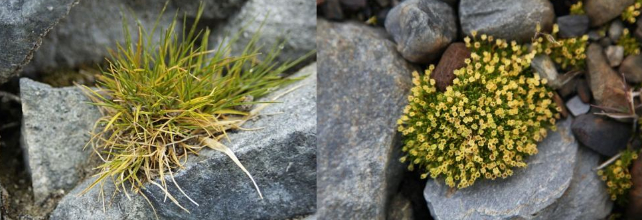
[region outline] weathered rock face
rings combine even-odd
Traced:
[[[397,49],[402,56],[411,62],[422,63],[430,62],[439,56],[444,49],[456,38],[457,32],[456,16],[451,7],[446,3],[436,0],[407,0],[391,9],[386,18],[385,25],[386,29],[393,37],[397,45]]]
[[[462,30],[464,35],[471,35],[471,31],[478,31],[479,34],[487,34],[498,38],[523,42],[529,42],[534,35],[536,30],[536,26],[539,22],[543,30],[547,31],[551,29],[555,18],[552,4],[547,0],[461,0],[459,6],[459,16]]]
[[[257,120],[248,122],[243,126],[247,128],[264,128],[256,131],[246,132],[241,131],[228,133],[232,143],[226,143],[254,177],[263,193],[264,199],[260,199],[248,177],[226,156],[220,152],[207,149],[202,150],[199,156],[192,156],[182,169],[174,174],[175,180],[187,194],[201,206],[192,205],[174,186],[169,186],[170,191],[192,214],[185,212],[169,201],[164,202],[164,194],[155,186],[148,184],[144,192],[154,206],[161,219],[282,219],[308,215],[316,210],[316,65],[311,65],[293,76],[310,75],[303,80],[273,93],[279,94],[299,85],[304,86],[278,99],[283,103],[272,104],[262,111],[266,113],[284,112],[283,114],[260,116]],[[82,196],[76,196],[94,180],[88,179],[63,198],[52,215],[52,219],[154,219],[154,214],[146,200],[140,195],[131,195],[133,200],[128,200],[121,192],[115,196],[111,206],[103,213],[98,186]],[[105,189],[106,201],[110,201],[113,188]],[[110,187],[110,181],[104,185]]]
[[[385,32],[381,29],[372,28],[358,23],[333,23],[318,19],[317,44],[319,48],[319,76],[318,104],[324,108],[318,108],[319,134],[318,149],[319,155],[318,174],[318,213],[320,219],[385,219],[388,199],[396,189],[403,166],[398,160],[400,154],[399,143],[395,140],[396,128],[395,123],[407,101],[406,96],[411,86],[411,73],[414,68],[397,53],[393,42],[387,40]]]
[[[464,43],[454,43],[449,45],[430,77],[436,80],[436,87],[441,91],[445,91],[448,86],[452,85],[453,80],[455,79],[454,70],[459,69],[465,66],[465,59],[470,58],[470,50],[467,49]]]
[[[81,91],[75,87],[56,89],[44,84],[36,82],[23,77],[20,81],[20,89],[22,104],[23,119],[22,134],[22,146],[31,176],[35,201],[40,202],[56,191],[61,190],[68,191],[74,187],[81,177],[79,173],[84,169],[84,165],[91,151],[82,149],[90,138],[90,133],[95,122],[101,115],[97,108],[88,104],[89,101]]]
[[[23,1],[4,1],[0,2],[0,50],[2,54],[0,58],[0,84],[6,82],[9,77],[16,76],[20,71],[32,58],[34,51],[38,49],[42,41],[43,36],[47,34],[60,19],[66,16],[76,0],[27,0]]]
[[[626,86],[622,80],[622,77],[613,70],[607,60],[600,45],[593,43],[589,45],[587,52],[587,63],[588,77],[592,94],[598,105],[613,108],[627,108],[626,90]]]
[[[625,8],[633,4],[635,0],[584,0],[584,9],[590,20],[591,27],[596,27],[602,25],[606,23],[612,19],[618,17],[622,12]]]
[[[578,145],[570,131],[571,120],[567,119],[557,124],[558,131],[550,133],[538,146],[539,153],[527,159],[528,167],[514,170],[514,175],[506,179],[484,180],[477,182],[472,186],[452,192],[450,188],[444,184],[443,179],[429,180],[423,193],[433,217],[438,220],[443,219],[530,219],[560,198],[567,189],[572,181],[572,173],[575,166]]]
[[[557,17],[557,23],[559,26],[559,36],[562,38],[567,38],[578,37],[583,35],[588,32],[589,26],[589,20],[588,16],[584,15],[568,15],[564,16]]]
[[[600,154],[611,157],[618,153],[621,150],[625,149],[632,133],[630,124],[622,123],[606,117],[593,114],[586,114],[578,117],[574,120],[572,128],[573,132],[580,143]]]
[[[260,45],[264,45],[263,52],[268,52],[275,45],[284,39],[288,39],[283,47],[281,53],[277,59],[281,61],[297,59],[317,48],[314,41],[316,33],[316,10],[314,1],[304,0],[248,0],[239,12],[229,18],[226,24],[214,31],[210,37],[210,41],[211,45],[215,46],[222,41],[225,36],[233,36],[245,27],[244,31],[241,35],[236,44],[232,46],[232,54],[240,54],[255,33],[260,32],[261,36],[258,43]]]
[[[626,57],[622,63],[619,68],[619,73],[623,74],[627,82],[634,83],[638,83],[642,82],[642,55],[630,55]]]

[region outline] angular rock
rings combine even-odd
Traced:
[[[568,117],[569,113],[569,112],[564,104],[564,102],[563,100],[557,92],[554,93],[553,99],[557,106],[560,107],[561,110],[560,113],[562,117],[563,118],[564,118]]]
[[[20,81],[20,91],[22,103],[23,120],[22,131],[22,146],[27,162],[27,168],[31,176],[34,198],[36,202],[42,202],[53,193],[59,190],[70,191],[82,177],[80,172],[86,168],[87,159],[92,150],[83,150],[83,148],[90,139],[90,134],[95,122],[102,116],[96,107],[88,104],[89,100],[80,90],[74,87],[64,88],[52,88],[48,85],[36,82],[23,77]]]
[[[635,0],[585,0],[583,2],[585,11],[590,20],[591,27],[595,27],[600,26],[606,23],[612,19],[618,17],[622,12],[625,8],[633,4]]]
[[[580,146],[577,151],[576,161],[571,182],[568,188],[558,200],[538,214],[534,219],[539,219],[543,220],[550,219],[605,219],[611,212],[613,205],[604,183],[593,169],[598,166],[601,161],[600,155],[590,150]]]
[[[642,81],[642,55],[628,55],[624,60],[620,66],[618,72],[624,75],[625,78],[627,82],[632,83],[641,83]]]
[[[624,54],[624,48],[621,46],[613,46],[613,45],[607,47],[604,52],[611,67],[615,67],[619,66],[622,62]]]
[[[631,136],[632,128],[630,124],[619,122],[605,117],[592,114],[586,114],[576,117],[572,126],[573,133],[579,142],[598,153],[608,157],[612,157],[627,146],[627,142]]]
[[[583,79],[578,80],[576,88],[578,96],[579,96],[581,100],[585,103],[590,103],[590,102],[592,98],[590,87],[586,81],[586,80],[582,78]]]
[[[579,96],[574,96],[574,97],[567,101],[566,103],[566,107],[574,117],[575,115],[576,117],[580,115],[585,114],[590,111],[590,105],[583,102]]]
[[[557,17],[557,23],[559,26],[559,37],[564,38],[569,38],[578,37],[583,35],[588,32],[589,26],[589,20],[588,16],[584,15],[567,15],[563,16]]]
[[[225,143],[236,155],[255,179],[263,194],[264,199],[260,199],[251,182],[243,172],[226,156],[220,152],[207,149],[202,150],[199,155],[190,157],[184,168],[173,175],[176,181],[189,196],[201,206],[196,206],[188,201],[167,179],[170,191],[191,213],[185,212],[169,201],[164,202],[164,194],[155,186],[148,184],[143,192],[151,201],[161,219],[283,219],[309,215],[316,210],[316,65],[311,65],[294,75],[298,77],[308,75],[304,80],[272,93],[280,94],[296,86],[303,86],[279,98],[280,103],[271,104],[261,112],[267,113],[284,112],[280,114],[261,116],[256,120],[247,122],[243,127],[252,128],[264,128],[256,131],[241,131],[228,133],[231,143]],[[107,213],[102,213],[102,203],[97,196],[99,192],[98,186],[82,196],[76,196],[94,179],[88,179],[64,197],[52,215],[52,220],[63,219],[154,219],[152,209],[140,194],[132,195],[134,201],[130,201],[121,193],[117,194],[112,205],[107,208]],[[111,195],[112,188],[104,193]],[[261,100],[271,100],[272,95]]]
[[[465,66],[465,59],[470,58],[470,51],[466,47],[464,43],[459,42],[449,45],[430,77],[436,80],[436,87],[441,91],[445,91],[448,86],[452,85],[452,82],[455,78],[453,71],[461,68]]]
[[[572,173],[576,163],[578,145],[570,131],[571,119],[565,119],[557,124],[558,131],[554,132],[550,131],[548,135],[538,146],[539,153],[526,159],[528,166],[524,168],[515,169],[513,175],[505,179],[487,180],[482,180],[469,187],[453,191],[448,186],[444,184],[443,179],[429,179],[423,192],[432,215],[436,220],[447,219],[529,219],[549,206],[559,199],[567,189],[572,181]]]
[[[66,16],[73,5],[78,0],[25,0],[23,1],[4,1],[0,2],[0,49],[2,56],[0,59],[0,84],[6,82],[9,78],[17,75],[21,70],[32,58],[34,52],[38,49],[41,44],[43,37],[57,24],[60,19]]]
[[[540,77],[548,80],[547,85],[554,89],[559,89],[563,87],[567,83],[581,72],[574,72],[560,75],[557,71],[555,64],[550,58],[550,57],[546,55],[541,54],[536,56],[535,56],[531,62],[531,65],[535,70]]]
[[[612,22],[611,23],[608,30],[608,34],[609,38],[615,42],[617,42],[622,34],[623,32],[624,27],[622,23],[619,19],[617,19]]]
[[[397,45],[397,50],[403,57],[412,62],[419,63],[426,63],[431,61],[438,57],[444,49],[456,38],[457,32],[456,16],[451,7],[446,3],[436,0],[408,0],[394,7],[388,14],[385,23],[386,30],[392,35]]]
[[[471,31],[478,31],[479,34],[487,34],[499,38],[509,40],[515,40],[521,42],[530,42],[535,33],[537,24],[541,24],[542,30],[547,31],[551,30],[555,17],[553,6],[550,1],[546,0],[518,1],[506,0],[461,0],[459,6],[459,16],[462,30],[464,35],[471,35]]]
[[[325,107],[318,109],[319,134],[318,151],[319,155],[318,174],[318,213],[321,219],[386,219],[387,199],[397,192],[397,187],[403,167],[398,161],[400,154],[400,143],[396,137],[396,128],[395,123],[407,101],[406,95],[411,87],[411,72],[415,69],[395,51],[395,44],[386,38],[386,34],[382,29],[372,28],[355,22],[337,23],[318,20],[317,44],[319,48],[319,79],[318,104]]]
[[[224,25],[216,29],[209,38],[211,45],[216,46],[227,36],[232,36],[237,33],[243,28],[245,28],[239,39],[232,47],[231,54],[240,54],[256,32],[260,32],[260,38],[256,44],[263,45],[261,52],[266,53],[270,51],[272,47],[276,45],[286,38],[287,40],[283,46],[279,47],[281,54],[277,57],[277,61],[295,60],[311,52],[317,48],[314,40],[316,35],[316,9],[314,1],[304,0],[249,0],[244,5],[239,12],[230,17]],[[313,60],[315,56],[308,58],[308,61]]]
[[[602,51],[602,47],[592,42],[587,49],[587,63],[588,77],[593,97],[596,101],[597,105],[617,109],[626,108],[628,106],[626,97],[627,85],[623,82],[622,77],[613,70],[606,59]]]

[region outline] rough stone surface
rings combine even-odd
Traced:
[[[558,122],[558,131],[554,132],[550,131],[548,135],[538,146],[539,153],[527,159],[528,167],[514,170],[514,175],[506,179],[488,180],[482,180],[469,187],[453,191],[443,183],[443,179],[432,179],[427,182],[424,194],[432,215],[436,220],[447,219],[530,219],[560,198],[567,189],[572,181],[572,173],[575,166],[578,145],[570,130],[571,118]]]
[[[569,38],[576,37],[584,35],[588,31],[589,27],[589,20],[588,16],[584,15],[567,15],[563,16],[557,17],[557,23],[559,26],[559,37],[564,38]]]
[[[612,19],[620,16],[623,10],[634,3],[634,0],[583,0],[584,8],[590,20],[591,27],[596,27],[602,25],[606,23]]]
[[[217,151],[205,149],[197,156],[190,157],[184,168],[174,174],[176,181],[189,196],[201,206],[192,205],[173,185],[169,187],[170,191],[192,214],[185,212],[169,201],[164,202],[164,194],[155,186],[148,184],[144,192],[156,209],[161,219],[283,219],[309,215],[315,212],[316,205],[316,65],[311,65],[293,76],[310,75],[303,80],[273,93],[274,95],[282,93],[298,85],[304,85],[279,99],[282,103],[272,104],[261,112],[266,113],[284,112],[280,114],[260,116],[257,120],[247,122],[243,127],[264,129],[249,132],[241,131],[228,133],[232,143],[224,142],[236,155],[255,179],[263,194],[264,199],[260,199],[248,177],[225,155]],[[102,203],[97,197],[99,189],[95,188],[85,195],[77,196],[87,185],[91,179],[84,182],[64,197],[52,215],[52,219],[150,219],[154,218],[151,208],[141,195],[132,195],[134,201],[129,201],[122,194],[118,194],[106,213],[102,213]],[[259,101],[269,100],[270,96]]]
[[[617,42],[621,36],[623,32],[624,27],[622,22],[618,19],[616,19],[609,25],[608,34],[609,38],[614,41]]]
[[[235,45],[232,46],[232,54],[240,54],[255,33],[260,32],[261,36],[257,44],[264,46],[262,52],[267,53],[274,46],[283,40],[288,39],[282,48],[281,53],[277,60],[281,61],[297,59],[317,48],[314,40],[316,35],[316,9],[314,1],[304,0],[248,0],[238,13],[229,18],[225,25],[216,28],[210,37],[210,43],[214,46],[221,42],[225,36],[232,36],[239,32],[244,26],[245,28]]]
[[[385,23],[386,30],[392,35],[397,45],[397,49],[402,56],[411,62],[422,63],[430,62],[439,56],[444,49],[456,38],[457,32],[456,15],[450,6],[443,2],[436,0],[408,0],[394,7],[388,14]]]
[[[531,62],[531,66],[535,69],[536,73],[542,78],[548,79],[547,85],[554,89],[559,89],[567,82],[563,82],[557,71],[553,62],[550,58],[546,55],[541,54],[534,57]]]
[[[411,86],[411,72],[415,69],[397,53],[393,42],[386,38],[386,33],[381,29],[369,27],[363,24],[351,22],[343,23],[333,23],[318,19],[319,76],[318,104],[325,107],[318,109],[319,135],[318,143],[319,163],[317,169],[319,174],[317,194],[319,219],[385,219],[389,196],[396,192],[402,169],[402,164],[398,162],[400,152],[395,123],[407,101],[406,96]]]
[[[530,42],[535,33],[538,22],[544,31],[551,30],[555,17],[552,3],[547,0],[476,0],[461,0],[459,6],[459,16],[462,30],[464,35],[471,35],[471,32],[476,30],[481,34],[487,34],[498,38],[523,42]]]
[[[574,134],[578,141],[596,152],[608,157],[612,157],[627,146],[627,142],[631,136],[631,125],[593,114],[585,114],[575,118],[572,128]]]
[[[586,103],[583,102],[579,96],[574,96],[574,97],[567,101],[566,103],[566,107],[574,117],[575,115],[576,117],[580,115],[585,114],[590,110],[590,105]]]
[[[91,153],[91,150],[82,150],[90,138],[90,133],[94,124],[101,116],[96,107],[86,103],[90,102],[81,91],[75,87],[55,89],[45,84],[39,83],[23,77],[20,81],[20,89],[22,104],[23,119],[22,134],[22,146],[31,176],[33,191],[36,202],[40,202],[56,191],[61,190],[68,191],[74,187],[81,177],[79,171],[84,170],[84,164]]]
[[[624,48],[621,46],[616,46],[612,45],[607,47],[604,51],[607,58],[611,67],[615,67],[619,66],[622,62],[624,54]]]
[[[596,173],[592,169],[598,166],[601,161],[600,155],[590,150],[583,147],[579,147],[577,152],[575,165],[571,182],[568,188],[560,198],[553,204],[549,206],[537,215],[535,219],[547,220],[548,219],[573,219],[594,220],[605,219],[611,212],[613,205],[604,183]]]
[[[445,91],[446,87],[450,86],[455,78],[453,71],[461,68],[465,66],[465,59],[470,58],[470,51],[466,48],[465,44],[460,42],[461,43],[454,43],[448,46],[438,64],[430,76],[431,78],[435,79],[436,83],[436,87],[441,91]]]
[[[627,82],[634,83],[641,83],[642,81],[642,55],[630,55],[626,57],[622,63],[619,68],[619,73],[623,74]]]
[[[626,94],[627,88],[620,75],[612,69],[603,53],[602,47],[592,42],[587,49],[587,63],[588,77],[592,94],[598,105],[613,108],[622,108],[628,106],[627,103]]]
[[[60,19],[67,15],[76,0],[25,0],[21,1],[4,1],[0,2],[0,50],[2,54],[0,57],[0,84],[5,82],[11,77],[17,75],[20,71],[31,59],[35,50],[41,45],[42,39]]]

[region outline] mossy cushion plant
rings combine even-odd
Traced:
[[[270,52],[259,57],[258,34],[247,44],[243,53],[237,56],[229,55],[230,47],[240,34],[213,50],[208,49],[209,30],[197,32],[197,23],[203,11],[201,6],[193,25],[177,34],[177,18],[164,30],[159,42],[153,40],[157,22],[151,32],[147,32],[138,24],[138,40],[134,42],[124,20],[125,43],[113,51],[107,67],[98,78],[98,90],[83,87],[95,105],[99,106],[104,115],[96,123],[90,144],[104,162],[98,169],[97,179],[86,191],[112,178],[118,191],[139,193],[146,183],[160,187],[169,199],[186,211],[168,191],[167,178],[187,197],[181,188],[173,180],[176,170],[182,168],[190,155],[195,155],[203,148],[207,147],[224,152],[251,178],[249,174],[230,150],[222,142],[226,137],[226,130],[241,129],[244,122],[257,114],[261,107],[248,111],[239,111],[236,107],[250,104],[261,105],[267,104],[247,101],[264,96],[278,87],[296,80],[282,77],[283,73],[307,57],[292,62],[278,63],[274,61],[279,52],[279,45],[275,45]],[[254,183],[260,196],[258,186]],[[187,24],[184,18],[183,27]]]
[[[465,59],[466,67],[453,71],[456,76],[452,86],[447,87],[445,92],[438,92],[435,86],[435,80],[430,77],[435,66],[430,66],[422,77],[417,71],[413,73],[413,87],[408,98],[409,102],[398,122],[398,129],[404,137],[403,151],[407,154],[401,158],[402,162],[409,161],[408,169],[421,168],[424,172],[421,178],[433,178],[444,177],[447,185],[451,187],[465,188],[472,185],[479,179],[507,178],[513,174],[513,169],[526,166],[525,158],[538,152],[536,143],[546,137],[548,128],[555,128],[556,117],[559,117],[558,108],[552,100],[553,93],[545,86],[546,80],[533,73],[529,63],[537,53],[515,43],[483,35],[478,41],[473,32],[473,39],[465,38],[466,45],[471,51],[470,59]]]
[[[588,44],[588,35],[584,35],[580,37],[564,39],[559,39],[557,35],[559,31],[559,25],[553,24],[552,34],[540,34],[541,36],[536,38],[536,44],[533,44],[533,49],[539,54],[546,54],[557,64],[563,69],[568,70],[581,70],[585,68],[586,53],[586,48]],[[540,29],[538,25],[537,30],[539,34]]]

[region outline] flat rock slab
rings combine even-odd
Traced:
[[[51,194],[60,190],[71,190],[77,183],[82,178],[80,174],[91,152],[90,150],[82,150],[90,138],[90,133],[95,121],[102,116],[97,108],[88,104],[89,101],[78,87],[58,88],[53,88],[48,85],[36,82],[23,77],[20,81],[20,91],[22,103],[23,120],[22,133],[22,146],[27,163],[27,167],[31,177],[35,201],[42,202]]]
[[[229,132],[231,143],[224,142],[236,155],[254,177],[264,196],[261,200],[250,180],[229,158],[220,152],[207,149],[202,150],[199,156],[191,156],[184,169],[175,173],[175,180],[187,194],[200,205],[198,207],[189,202],[177,189],[170,186],[170,191],[192,214],[185,212],[168,200],[164,203],[164,194],[155,186],[148,184],[144,192],[154,206],[161,219],[284,219],[307,215],[315,212],[316,206],[316,65],[311,65],[297,72],[294,76],[309,76],[303,80],[279,90],[262,100],[268,100],[271,96],[282,93],[295,86],[303,86],[280,98],[281,103],[272,104],[261,112],[267,114],[245,124],[246,128],[264,128],[256,131]],[[141,195],[132,195],[131,201],[119,193],[111,199],[112,187],[105,188],[106,202],[111,201],[104,213],[98,186],[82,196],[76,196],[94,180],[89,178],[63,198],[50,219],[154,219],[154,212]],[[106,186],[112,183],[107,181]]]
[[[6,82],[10,77],[15,76],[19,73],[23,66],[27,64],[32,58],[34,51],[38,49],[44,37],[60,19],[67,15],[72,6],[78,0],[24,0],[20,1],[0,1],[0,50],[2,54],[0,57],[0,84]]]
[[[369,27],[363,24],[353,22],[335,23],[318,20],[317,42],[318,48],[319,76],[318,104],[323,107],[318,109],[319,135],[318,191],[319,219],[385,219],[389,199],[396,190],[401,177],[403,166],[398,160],[400,156],[400,142],[396,142],[396,128],[395,123],[407,101],[406,97],[411,85],[411,74],[413,67],[396,52],[395,44],[388,39],[383,29]]]
[[[568,188],[571,182],[575,165],[578,145],[571,132],[571,120],[567,119],[557,124],[558,130],[554,132],[550,131],[547,137],[538,144],[539,153],[526,159],[528,167],[514,170],[514,175],[506,179],[482,180],[467,188],[452,191],[441,179],[432,179],[427,182],[424,192],[424,196],[433,217],[438,220],[447,219],[530,219],[560,198]]]

